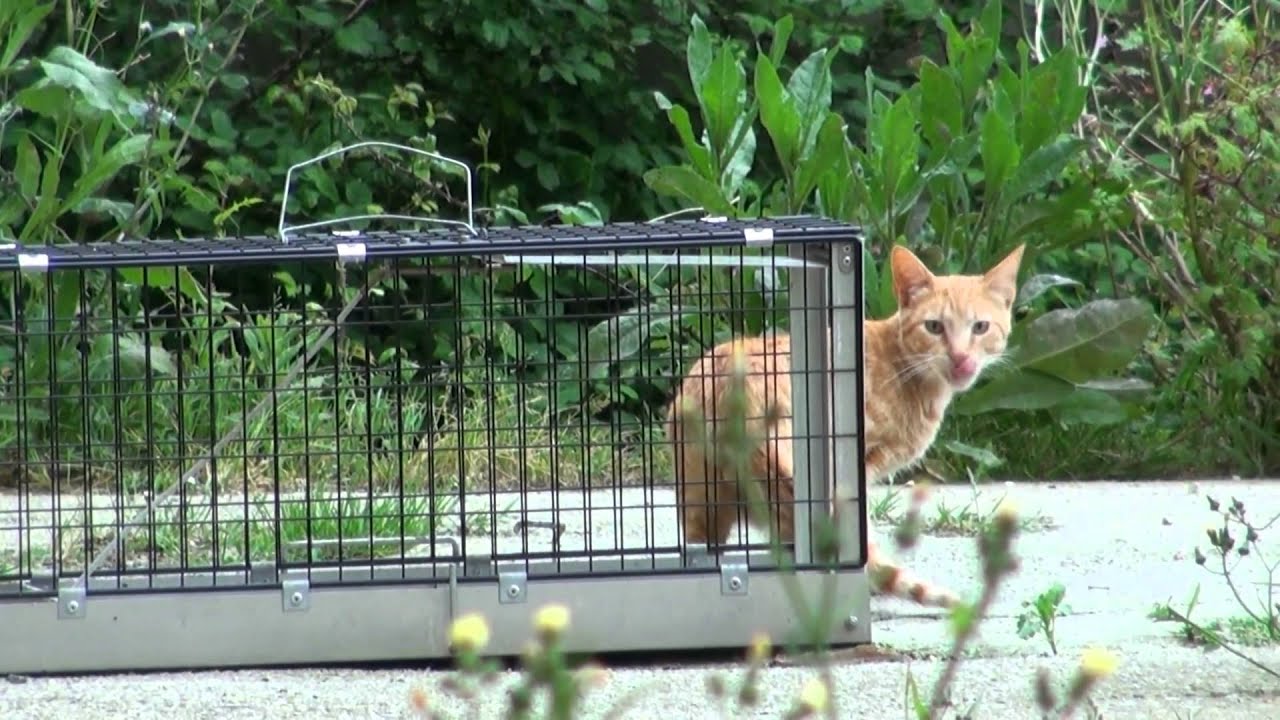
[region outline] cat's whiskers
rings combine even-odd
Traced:
[[[882,388],[901,387],[911,380],[923,374],[936,360],[936,356],[931,353],[918,353],[903,356],[907,362],[892,375],[884,381]]]

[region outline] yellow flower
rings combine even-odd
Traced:
[[[1010,498],[1006,497],[1000,503],[996,510],[996,518],[1006,523],[1012,524],[1017,521],[1018,511],[1016,502]]]
[[[815,713],[820,713],[826,710],[828,699],[828,692],[825,683],[819,678],[815,677],[809,680],[802,689],[800,695],[800,705],[804,710]]]
[[[542,607],[535,616],[535,627],[541,634],[552,636],[560,634],[569,623],[570,615],[569,611],[564,605],[554,604]]]
[[[765,633],[761,632],[754,635],[748,651],[748,658],[751,663],[755,664],[763,662],[771,652],[771,642],[769,636]]]
[[[1093,679],[1098,679],[1107,677],[1114,673],[1118,664],[1118,659],[1110,652],[1102,648],[1087,648],[1082,654],[1080,669],[1083,674]]]
[[[489,640],[489,628],[486,621],[480,613],[469,613],[456,618],[453,622],[450,629],[450,644],[457,651],[478,650],[486,646]]]

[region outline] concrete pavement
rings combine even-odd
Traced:
[[[1206,549],[1204,527],[1212,518],[1203,495],[1244,500],[1252,517],[1262,519],[1280,513],[1280,483],[1265,480],[1140,483],[1049,483],[981,486],[979,508],[986,511],[1007,491],[1026,515],[1042,514],[1053,527],[1023,534],[1016,545],[1023,567],[1004,587],[957,682],[954,698],[962,708],[976,703],[974,718],[1033,718],[1031,674],[1043,664],[1064,681],[1085,646],[1103,645],[1119,656],[1119,669],[1095,694],[1105,718],[1280,718],[1280,682],[1226,652],[1187,647],[1172,637],[1172,625],[1154,622],[1146,616],[1155,602],[1183,603],[1199,582],[1201,595],[1193,618],[1206,622],[1241,614],[1227,586],[1190,560],[1196,544]],[[319,669],[14,679],[0,684],[0,718],[106,717],[281,718],[409,718],[409,691],[418,686],[433,705],[453,709],[448,718],[499,718],[503,683],[482,695],[477,706],[463,708],[439,688],[444,672],[414,668]],[[947,627],[935,612],[921,611],[904,602],[876,598],[872,637],[884,652],[871,659],[842,658],[835,671],[841,718],[904,718],[903,689],[908,670],[927,686],[936,675],[947,644]],[[608,717],[609,708],[626,697],[634,700],[624,718],[699,718],[720,716],[704,685],[708,673],[741,674],[729,659],[695,662],[675,655],[612,668],[583,717]],[[925,537],[909,557],[913,569],[968,594],[976,591],[978,566],[972,537]],[[1064,583],[1071,614],[1058,621],[1059,657],[1051,657],[1043,638],[1017,638],[1015,621],[1023,603],[1056,581]],[[724,717],[781,717],[811,671],[784,661],[764,672],[760,704],[746,712],[727,708]],[[954,510],[972,500],[969,486],[949,486],[938,489],[924,515],[929,518],[940,502]],[[1246,561],[1236,579],[1248,598],[1265,589],[1265,575],[1244,573],[1258,564]],[[1280,670],[1280,648],[1246,648],[1246,652]],[[1261,550],[1280,555],[1280,543],[1263,533]]]

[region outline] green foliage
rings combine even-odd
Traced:
[[[1038,634],[1043,634],[1053,654],[1058,655],[1056,639],[1056,619],[1071,612],[1070,606],[1063,603],[1066,590],[1062,583],[1055,583],[1031,600],[1022,602],[1023,611],[1016,619],[1018,636],[1023,639],[1029,639]]]
[[[688,67],[703,129],[696,135],[688,109],[657,96],[682,145],[684,163],[651,170],[644,179],[653,190],[718,215],[792,214],[809,210],[864,223],[868,232],[866,299],[870,316],[892,313],[891,282],[876,260],[892,242],[911,241],[933,267],[942,272],[971,272],[988,267],[1020,243],[1029,243],[1031,260],[1041,251],[1072,246],[1097,228],[1088,211],[1094,194],[1091,179],[1072,171],[1087,143],[1072,134],[1084,106],[1087,90],[1078,80],[1078,56],[1068,47],[1032,64],[1027,44],[1019,42],[1013,64],[999,48],[1002,5],[991,1],[968,32],[962,33],[946,14],[937,17],[946,41],[946,61],[940,65],[927,58],[920,63],[917,81],[892,98],[876,88],[872,71],[867,71],[868,110],[861,144],[849,138],[842,118],[832,110],[832,64],[837,50],[822,48],[808,54],[783,80],[778,67],[795,22],[789,15],[774,23],[769,51],[759,50],[753,59],[753,83],[749,91],[745,66],[729,42],[717,42],[695,15],[689,39]],[[1012,410],[1051,410],[1057,422],[1108,425],[1132,419],[1150,384],[1138,378],[1117,378],[1136,358],[1156,322],[1148,304],[1138,299],[1093,300],[1077,308],[1044,309],[1046,292],[1080,283],[1055,273],[1028,278],[1018,303],[1025,312],[1017,324],[1005,362],[956,405],[961,416]],[[774,152],[778,173],[771,182],[756,180],[757,119]],[[948,446],[989,466],[1000,460],[973,444],[953,442]]]

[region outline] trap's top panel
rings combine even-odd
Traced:
[[[336,259],[341,255],[370,259],[515,253],[606,252],[616,250],[666,250],[697,247],[766,245],[770,243],[859,242],[862,234],[858,226],[813,216],[793,216],[758,219],[710,220],[671,220],[659,222],[617,223],[600,226],[531,226],[478,229],[474,235],[463,228],[451,227],[419,231],[307,232],[288,235],[288,242],[265,236],[163,240],[123,240],[118,242],[45,246],[0,244],[0,269],[133,267],[151,265],[182,265]]]

